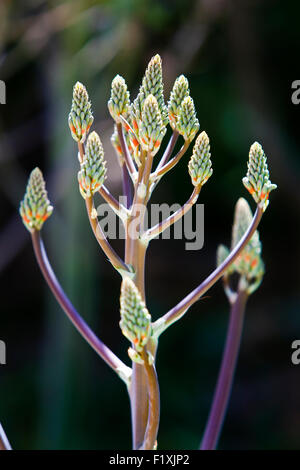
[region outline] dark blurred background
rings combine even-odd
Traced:
[[[162,56],[166,101],[176,76],[182,73],[188,77],[201,126],[210,135],[214,173],[201,193],[199,201],[205,204],[205,244],[201,251],[184,251],[184,241],[154,240],[148,250],[146,283],[149,308],[154,318],[166,312],[215,268],[215,253],[219,243],[229,244],[234,206],[240,196],[246,197],[254,209],[254,204],[241,182],[246,170],[249,147],[256,139],[262,144],[268,158],[272,181],[278,185],[260,227],[266,273],[261,288],[249,299],[244,333],[235,381],[219,448],[224,449],[300,449],[300,368],[291,364],[291,341],[300,338],[299,260],[299,125],[300,107],[291,103],[292,81],[299,79],[299,2],[272,0],[189,0],[185,1],[127,0],[100,1],[86,0],[53,1],[37,0],[16,1],[2,0],[0,4],[0,77],[7,85],[7,104],[0,107],[0,267],[1,285],[0,338],[7,344],[7,364],[0,366],[0,418],[14,447],[18,449],[125,449],[131,447],[130,411],[125,386],[80,337],[51,296],[35,262],[29,236],[17,213],[30,170],[38,165],[45,174],[50,199],[56,210],[43,231],[50,259],[61,282],[74,304],[97,333],[128,364],[128,343],[119,330],[119,277],[99,250],[90,230],[82,198],[78,192],[76,146],[70,135],[67,123],[73,85],[78,79],[88,87],[95,117],[93,128],[101,134],[108,163],[108,186],[115,195],[120,194],[121,184],[115,155],[110,143],[112,121],[107,109],[111,81],[118,72],[125,77],[134,99],[149,59],[157,52]],[[221,358],[228,316],[228,304],[220,282],[161,338],[157,363],[161,392],[160,449],[198,449],[205,424]],[[188,153],[173,172],[163,179],[153,198],[155,202],[185,202],[192,191],[187,169]],[[122,243],[113,243],[121,251]]]

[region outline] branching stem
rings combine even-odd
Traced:
[[[187,213],[197,201],[201,189],[201,185],[195,187],[192,194],[187,202],[179,209],[176,212],[160,223],[146,231],[142,236],[145,240],[150,240],[157,236],[165,230],[175,223]]]
[[[160,334],[172,324],[184,315],[189,308],[211,287],[219,280],[230,265],[238,256],[250,240],[258,226],[264,211],[259,203],[251,223],[247,230],[239,242],[224,261],[195,289],[180,302],[162,317],[157,320],[153,325],[154,330],[156,330],[158,335]]]
[[[114,198],[110,192],[106,187],[105,185],[102,185],[99,191],[100,194],[107,203],[108,203],[115,213],[121,217],[121,219],[124,219],[128,212],[126,208]]]
[[[92,197],[86,197],[85,201],[86,203],[86,207],[91,227],[96,238],[99,244],[106,255],[112,264],[118,271],[123,272],[130,272],[130,269],[124,261],[120,257],[111,246],[106,238],[98,221],[96,209],[94,207],[93,201]]]
[[[157,171],[157,169],[151,176],[151,178],[156,179],[154,178],[159,178],[165,174],[169,171],[179,162],[182,157],[186,152],[190,144],[190,141],[185,141],[184,145],[181,148],[175,157],[174,157],[167,163]]]
[[[173,131],[173,133],[171,137],[163,155],[156,169],[156,171],[157,171],[165,165],[168,161],[172,153],[177,141],[179,134],[177,131]]]
[[[48,285],[59,304],[75,327],[83,337],[97,353],[120,377],[127,385],[131,374],[131,369],[124,364],[95,334],[86,323],[76,310],[66,295],[59,283],[55,275],[48,259],[47,255],[41,236],[40,231],[36,230],[32,233],[32,241],[35,255],[42,273]]]
[[[117,123],[117,128],[118,136],[121,148],[125,161],[128,171],[131,177],[132,179],[136,173],[136,169],[133,160],[131,156],[124,136],[123,127],[121,123]]]

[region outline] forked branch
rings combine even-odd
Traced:
[[[66,314],[72,323],[82,336],[105,362],[113,369],[126,384],[128,386],[131,373],[131,369],[124,364],[95,334],[86,323],[76,310],[60,285],[55,275],[48,259],[46,251],[39,230],[34,230],[32,233],[32,241],[35,255],[42,273],[48,285],[59,304]]]
[[[201,185],[197,185],[199,186],[195,186],[192,194],[187,202],[179,209],[176,212],[160,223],[146,231],[142,236],[142,238],[149,241],[157,236],[162,233],[172,225],[182,218],[192,207],[197,201],[201,189]]]
[[[184,315],[188,309],[218,281],[226,271],[228,267],[232,264],[252,237],[260,222],[263,212],[262,204],[258,204],[250,226],[240,241],[221,264],[195,289],[180,302],[162,317],[153,324],[154,333],[157,337],[166,329]]]

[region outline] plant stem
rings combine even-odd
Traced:
[[[157,378],[154,366],[150,366],[148,362],[148,356],[146,355],[143,365],[132,362],[132,377],[130,389],[131,414],[132,420],[133,449],[153,449],[157,433],[159,421],[159,391]],[[140,204],[145,208],[146,200],[146,192],[138,190],[145,184],[144,191],[149,185],[149,177],[151,170],[153,157],[149,154],[142,152],[141,157],[141,165],[139,169],[138,176],[135,186],[135,192],[130,216],[127,220],[126,228],[125,261],[133,267],[134,273],[134,281],[145,302],[145,287],[144,283],[145,257],[148,243],[141,240],[140,236],[136,234],[131,234],[129,228],[132,221],[137,222],[137,230],[140,235],[144,214],[140,214]]]
[[[216,448],[218,439],[223,423],[228,403],[233,381],[234,375],[241,339],[244,320],[244,313],[248,295],[245,290],[240,290],[234,303],[232,304],[225,346],[223,356],[212,405],[201,446],[201,450],[212,450]]]
[[[155,366],[154,364],[150,365],[148,359],[147,350],[144,349],[142,357],[143,357],[145,366],[145,370],[147,378],[148,389],[149,399],[149,405],[148,420],[144,440],[142,447],[143,450],[153,450],[156,440],[158,431],[160,414],[160,398],[158,382]]]
[[[201,185],[195,187],[192,194],[187,202],[179,209],[173,214],[163,221],[148,230],[142,235],[146,240],[150,240],[157,236],[165,230],[175,223],[187,213],[197,201],[201,189]]]
[[[9,442],[5,432],[0,422],[0,450],[12,450],[11,446]]]
[[[124,136],[122,123],[117,123],[117,130],[121,148],[128,171],[130,176],[132,177],[136,172],[136,170],[126,142]]]
[[[179,134],[177,131],[173,131],[173,133],[171,137],[163,155],[156,169],[156,171],[157,171],[167,163],[171,155],[176,143],[179,136]]]
[[[59,304],[75,327],[83,337],[97,353],[120,377],[126,384],[128,387],[128,380],[132,370],[124,364],[94,333],[78,313],[68,298],[60,285],[55,275],[48,259],[47,255],[41,236],[40,231],[36,230],[32,234],[32,241],[35,255],[42,273],[47,283]]]
[[[114,212],[118,215],[126,214],[126,208],[115,199],[105,185],[102,185],[99,191],[100,194],[103,198],[111,207]]]
[[[147,378],[144,366],[133,362],[132,365],[132,376],[130,390],[131,416],[132,422],[133,449],[136,450],[142,447],[148,420],[148,393]],[[138,239],[136,240],[130,239],[127,233],[126,240],[126,254],[125,261],[133,266],[135,274],[134,281],[141,294],[144,301],[145,301],[144,271],[146,250],[148,248]]]
[[[128,208],[131,206],[133,198],[132,182],[127,168],[126,164],[123,163],[121,168],[122,172],[123,195],[126,197],[126,208]]]
[[[183,316],[190,307],[211,287],[220,279],[230,265],[238,256],[250,240],[258,226],[263,214],[263,209],[258,203],[257,208],[250,225],[245,233],[239,242],[224,261],[195,289],[180,302],[162,317],[157,320],[153,325],[154,330],[156,329],[158,333],[156,334],[160,334],[173,323]]]
[[[155,178],[157,177],[161,177],[162,176],[173,168],[179,161],[185,153],[190,145],[190,141],[185,141],[184,145],[181,148],[175,157],[174,157],[167,163],[161,168],[157,171],[156,171],[150,176]]]
[[[86,197],[85,201],[86,203],[86,207],[91,227],[96,238],[99,244],[106,255],[112,264],[116,269],[121,271],[130,272],[130,270],[126,263],[124,262],[111,246],[107,240],[98,221],[96,212],[95,217],[93,213],[94,211],[93,197]]]
[[[84,159],[84,147],[83,143],[79,142],[78,143],[78,148],[80,160],[80,163],[82,163]]]

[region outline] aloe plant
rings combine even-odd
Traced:
[[[167,104],[164,99],[161,57],[157,55],[150,60],[137,96],[131,103],[125,79],[118,75],[113,79],[108,108],[114,123],[114,129],[111,140],[122,172],[124,204],[115,198],[105,185],[107,173],[103,147],[99,135],[94,131],[89,134],[93,121],[92,107],[86,88],[79,81],[74,85],[71,111],[69,115],[69,125],[72,137],[77,142],[79,163],[78,176],[79,190],[84,200],[89,221],[97,241],[113,267],[121,275],[120,314],[120,329],[130,343],[128,354],[132,365],[126,365],[96,336],[76,310],[62,289],[51,267],[41,235],[44,224],[51,214],[53,209],[49,201],[41,171],[37,168],[31,173],[25,195],[20,207],[20,213],[25,226],[30,232],[36,257],[44,277],[61,307],[82,336],[96,352],[118,375],[125,384],[130,398],[132,426],[133,450],[151,450],[157,447],[160,409],[159,386],[155,365],[160,335],[170,326],[184,316],[192,305],[221,278],[231,306],[231,312],[227,340],[213,404],[201,448],[206,449],[215,448],[227,405],[242,331],[243,315],[247,298],[260,284],[264,271],[257,228],[267,207],[269,194],[277,186],[270,182],[265,154],[258,143],[252,144],[249,155],[248,171],[243,183],[252,196],[256,204],[256,211],[253,217],[246,200],[240,199],[236,207],[231,250],[223,246],[218,248],[218,265],[212,273],[176,305],[153,322],[147,304],[144,281],[146,251],[151,240],[163,232],[188,212],[197,201],[202,187],[213,174],[209,137],[204,130],[196,137],[200,127],[187,78],[182,75],[176,79]],[[148,229],[144,228],[144,210],[149,204],[152,193],[161,180],[181,159],[189,150],[190,154],[188,169],[192,185],[192,194],[186,204],[168,218]],[[119,255],[111,246],[101,227],[94,204],[94,196],[98,192],[122,221],[126,234],[124,256]],[[158,157],[168,124],[172,130],[172,135],[162,155]],[[231,284],[231,276],[235,271],[239,276],[239,282],[235,292]],[[176,142],[182,139],[182,148],[173,156]],[[195,138],[194,147],[190,149]]]

